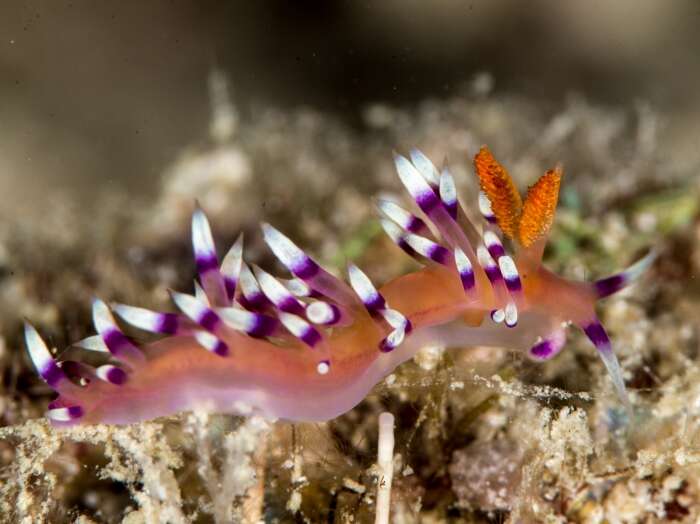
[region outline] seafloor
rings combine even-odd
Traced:
[[[642,101],[623,107],[601,107],[573,94],[564,105],[554,106],[489,92],[490,78],[481,76],[454,97],[401,108],[378,105],[365,108],[362,126],[353,129],[318,112],[265,110],[242,120],[227,100],[219,76],[212,81],[215,104],[211,135],[173,159],[159,190],[136,215],[123,213],[129,195],[114,191],[86,213],[81,203],[59,194],[40,219],[19,216],[0,225],[0,365],[3,373],[0,400],[1,522],[97,522],[373,522],[376,481],[377,416],[384,410],[396,415],[395,475],[392,496],[392,522],[631,523],[700,522],[700,368],[698,359],[700,243],[698,212],[700,151],[680,147],[682,130]],[[481,144],[487,144],[523,189],[559,161],[565,171],[557,218],[546,256],[546,264],[565,276],[591,279],[625,267],[654,246],[660,255],[642,282],[601,304],[599,314],[612,336],[635,409],[630,417],[621,407],[595,351],[572,329],[566,349],[549,363],[535,364],[510,351],[473,347],[428,349],[381,382],[363,403],[338,419],[323,424],[297,424],[191,413],[127,427],[94,426],[56,432],[41,418],[52,393],[35,375],[21,341],[22,317],[30,318],[62,357],[96,358],[68,345],[91,334],[90,297],[157,308],[167,308],[167,288],[190,289],[193,275],[187,224],[196,197],[209,215],[221,250],[245,230],[248,260],[275,268],[256,227],[261,218],[277,225],[329,267],[340,270],[347,260],[357,261],[378,283],[409,269],[415,264],[380,234],[371,196],[384,192],[403,194],[392,166],[391,151],[419,147],[437,163],[448,158],[465,203],[476,203],[476,186],[470,160]]]

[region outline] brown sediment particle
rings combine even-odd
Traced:
[[[561,179],[563,172],[561,166],[557,166],[555,169],[547,171],[536,183],[529,188],[522,210],[518,229],[519,241],[525,247],[529,246],[548,232],[552,224],[557,204]]]
[[[516,187],[508,173],[495,159],[487,147],[483,145],[479,152],[474,159],[475,169],[480,181],[481,188],[487,195],[491,203],[491,207],[501,230],[509,237],[515,239],[517,234],[519,219],[522,207],[522,199]]]

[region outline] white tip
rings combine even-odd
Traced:
[[[487,248],[494,246],[502,246],[501,242],[497,235],[491,230],[487,229],[483,235],[483,239],[485,244]]]
[[[197,280],[194,280],[194,294],[195,298],[204,304],[210,305],[209,299],[206,293]]]
[[[509,327],[513,327],[517,325],[518,319],[518,312],[517,307],[514,302],[510,302],[505,306],[504,316],[505,324]]]
[[[199,322],[208,309],[208,306],[194,296],[174,291],[171,291],[172,298],[178,308],[187,316],[195,322]]]
[[[320,325],[326,325],[334,320],[334,315],[333,310],[329,304],[320,300],[309,305],[306,309],[306,316],[312,323]]]
[[[109,352],[108,348],[104,342],[103,338],[99,335],[94,335],[83,339],[73,344],[75,346],[84,349],[92,351],[105,352]]]
[[[326,375],[330,370],[330,366],[328,362],[322,361],[317,366],[317,370],[318,374],[322,375]]]
[[[95,373],[99,379],[112,384],[120,384],[124,381],[116,381],[110,377],[110,373],[114,370],[118,370],[118,373],[122,371],[121,369],[116,367],[117,366],[107,364],[98,367],[95,371]],[[123,372],[119,374],[123,377],[125,376]]]
[[[469,259],[460,247],[456,247],[454,252],[456,265],[459,273],[462,274],[473,272],[473,267]]]
[[[349,279],[351,286],[355,292],[363,302],[367,302],[373,300],[377,293],[376,289],[369,278],[360,268],[350,262],[347,267]]]
[[[437,187],[440,183],[437,170],[430,159],[418,149],[412,149],[409,154],[410,154],[411,161],[417,170],[425,179],[430,184]]]
[[[411,233],[407,233],[404,238],[407,243],[414,251],[427,258],[431,258],[432,253],[439,245],[432,241],[422,236]]]
[[[457,203],[457,191],[454,180],[449,171],[444,169],[440,177],[439,190],[441,199],[445,204],[452,205]]]
[[[251,296],[261,292],[259,284],[249,267],[245,262],[242,262],[240,273],[240,285],[243,295],[247,298],[251,297]]]
[[[122,304],[113,304],[113,311],[129,324],[138,328],[148,331],[152,331],[156,330],[160,322],[161,314],[152,311],[144,308],[130,306]]]
[[[381,312],[383,317],[389,325],[396,329],[399,328],[405,329],[407,324],[407,320],[405,316],[399,312],[393,309],[386,309]]]
[[[241,233],[222,261],[220,269],[223,276],[237,280],[239,276],[241,268],[243,251],[244,237],[243,233]]]
[[[282,280],[283,285],[294,295],[298,297],[307,297],[311,295],[312,291],[310,287],[302,280],[297,278],[286,280]]]
[[[506,280],[514,280],[519,279],[519,274],[516,266],[512,258],[507,255],[503,255],[505,256],[500,257],[498,263],[501,272],[503,276]]]
[[[403,238],[404,233],[395,223],[381,218],[380,223],[386,234],[390,237],[393,242],[398,244]]]
[[[41,374],[46,367],[53,361],[53,359],[44,341],[34,327],[28,323],[25,323],[25,339],[30,357],[38,372]]]
[[[405,337],[405,328],[399,327],[394,330],[385,338],[384,342],[387,349],[393,349],[399,346],[403,341]]]
[[[194,337],[199,344],[203,347],[209,351],[214,351],[219,343],[219,339],[214,335],[206,331],[194,331]]]
[[[477,246],[477,258],[480,265],[484,268],[488,268],[495,267],[496,264],[491,255],[488,251],[486,247],[482,246]]]
[[[247,332],[255,328],[257,316],[256,314],[246,310],[238,308],[229,307],[227,308],[220,308],[215,311],[220,314],[224,322],[235,330]]]
[[[492,317],[493,321],[497,323],[502,323],[505,319],[505,313],[503,309],[499,309],[494,312],[493,311]]]
[[[253,266],[253,270],[262,291],[271,302],[277,306],[278,306],[288,299],[296,300],[282,283],[270,274],[257,266]],[[302,304],[297,301],[300,305]]]
[[[92,309],[93,322],[96,330],[101,335],[105,332],[111,329],[118,329],[114,318],[107,304],[97,298],[93,300]]]
[[[204,212],[198,207],[194,212],[192,218],[192,240],[195,256],[215,256],[216,254],[213,238],[208,220]]]
[[[275,255],[287,268],[291,270],[304,264],[307,258],[306,254],[287,237],[272,226],[266,223],[262,223],[261,225],[265,242]]]
[[[636,280],[648,270],[657,258],[657,252],[652,249],[652,250],[622,273],[625,279],[626,283],[630,283]]]
[[[432,189],[426,180],[408,159],[400,155],[396,155],[394,158],[398,175],[403,184],[414,199],[418,199],[423,195],[433,193]]]
[[[487,195],[481,190],[478,197],[478,206],[481,213],[483,217],[489,218],[494,216],[491,203]]]
[[[390,219],[404,229],[408,228],[413,218],[412,214],[392,201],[380,199],[377,203],[379,210]]]
[[[47,412],[47,417],[52,420],[58,422],[68,422],[77,418],[79,418],[72,414],[70,408],[58,408],[52,409]]]
[[[295,337],[300,338],[304,335],[311,326],[304,320],[296,315],[279,311],[278,318],[286,329],[292,333]]]

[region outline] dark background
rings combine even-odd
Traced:
[[[447,97],[480,71],[492,73],[497,93],[513,93],[557,106],[573,91],[597,103],[626,106],[643,99],[673,123],[681,139],[697,145],[700,89],[700,4],[696,1],[605,0],[562,2],[459,1],[455,0],[362,2],[288,1],[198,1],[102,2],[34,1],[4,1],[0,7],[0,204],[3,214],[42,204],[57,192],[88,201],[107,191],[126,191],[146,198],[180,150],[205,138],[210,114],[206,78],[214,66],[224,70],[232,81],[233,98],[244,119],[253,117],[255,106],[287,108],[311,107],[338,117],[362,133],[361,110],[370,101],[406,106],[428,97]]]

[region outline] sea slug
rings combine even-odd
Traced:
[[[583,330],[597,350],[623,403],[628,403],[622,375],[610,341],[595,313],[596,301],[618,291],[639,277],[654,261],[653,251],[624,272],[590,283],[568,281],[542,267],[542,255],[555,212],[562,175],[561,166],[546,172],[528,191],[524,201],[506,171],[484,146],[473,159],[481,188],[478,205],[484,227],[474,226],[458,199],[456,187],[448,168],[438,169],[418,149],[410,152],[409,158],[396,154],[394,161],[401,180],[422,213],[423,218],[386,199],[378,202],[383,228],[400,249],[424,263],[422,270],[400,276],[377,289],[359,267],[348,265],[348,283],[329,273],[273,226],[262,224],[265,242],[294,277],[285,281],[243,261],[241,236],[219,264],[208,221],[200,208],[195,209],[192,222],[192,239],[199,281],[194,295],[171,292],[180,313],[168,313],[94,300],[92,310],[97,335],[78,343],[84,348],[106,352],[111,362],[95,368],[76,361],[57,362],[35,329],[26,323],[25,336],[29,354],[42,379],[60,395],[49,405],[48,418],[57,426],[85,423],[125,424],[194,409],[243,414],[255,413],[288,420],[320,421],[333,418],[356,406],[376,383],[427,344],[496,346],[525,351],[534,360],[553,358],[564,346],[567,326],[572,323]],[[113,313],[130,325],[165,337],[153,343],[140,345],[122,332]],[[511,240],[515,256],[507,254],[500,233]]]

